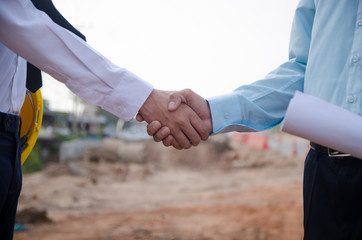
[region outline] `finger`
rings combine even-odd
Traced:
[[[156,142],[162,141],[163,139],[167,138],[170,134],[171,133],[169,128],[166,126],[164,126],[156,132],[153,137]]]
[[[183,149],[178,142],[174,139],[173,143],[172,141],[172,145],[175,149],[179,150],[182,150]]]
[[[200,143],[201,139],[198,133],[191,124],[189,121],[186,125],[179,125],[181,128],[184,135],[188,140],[188,141],[191,145],[196,146]],[[176,137],[176,140],[180,143],[181,147],[183,147],[187,149],[185,144],[184,146],[182,141],[181,143]]]
[[[149,136],[154,136],[155,134],[162,126],[160,122],[155,120],[156,121],[153,121],[149,124],[147,126],[147,132]]]
[[[172,93],[169,97],[170,100],[168,105],[168,109],[169,111],[173,111],[177,110],[181,103],[186,103],[186,99],[178,92],[174,92],[176,93]]]
[[[143,122],[144,120],[144,118],[138,113],[137,112],[136,119],[138,122]]]
[[[203,123],[201,119],[197,116],[195,112],[194,112],[189,108],[184,105],[182,106],[182,110],[184,111],[184,115],[183,116],[188,120],[183,120],[178,123],[178,124],[182,131],[186,136],[188,138],[190,142],[193,146],[197,146],[200,142],[201,138],[198,132],[194,127],[195,124],[200,130],[201,131],[205,132],[205,130],[203,130]],[[184,146],[179,142],[181,141],[177,141],[182,145],[180,146]]]
[[[179,127],[176,131],[172,132],[172,134],[176,141],[178,142],[180,147],[184,149],[188,149],[192,146],[189,139],[188,138],[180,128]]]
[[[209,135],[209,130],[206,124],[198,117],[194,117],[190,119],[192,125],[199,135],[201,139],[201,140],[206,141],[208,139]]]
[[[191,123],[191,119],[193,118],[201,120],[193,110],[186,105],[182,104],[182,105],[177,112],[175,112],[178,116],[176,119],[174,128],[171,128],[171,129],[172,134],[181,147],[187,149],[191,147],[191,145],[197,146],[200,143],[201,139],[198,133],[194,128]],[[180,129],[180,131],[176,131],[172,130],[173,129]]]
[[[173,136],[172,135],[168,135],[167,137],[162,140],[164,146],[168,147],[171,146],[171,145],[174,140]]]
[[[201,139],[199,134],[198,133],[192,126],[191,124],[190,126],[183,130],[184,132],[184,133],[189,140],[189,143],[194,146],[196,146],[200,143]]]

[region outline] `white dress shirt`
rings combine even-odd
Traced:
[[[151,85],[128,71],[115,65],[74,34],[56,24],[43,12],[36,9],[30,0],[0,0],[0,112],[19,114],[25,95],[25,85],[26,63],[25,59],[43,71],[65,84],[73,92],[88,102],[101,107],[124,120],[132,119],[154,88]]]

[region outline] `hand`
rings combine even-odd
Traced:
[[[180,107],[181,103],[185,104],[192,108],[199,116],[203,121],[207,127],[208,133],[212,131],[212,122],[211,115],[207,101],[200,96],[189,89],[186,89],[179,92],[175,92],[170,95],[170,101],[168,105],[168,111],[174,111]],[[170,134],[170,130],[166,126],[162,127],[158,121],[152,121],[147,127],[147,131],[149,135],[153,137],[156,142],[163,141],[164,146],[168,146],[172,145],[176,148],[180,145]],[[207,139],[201,139],[206,141]]]
[[[137,120],[145,120],[148,124],[155,120],[159,121],[162,126],[167,126],[169,131],[168,135],[172,134],[173,139],[175,139],[174,147],[178,149],[189,149],[192,145],[197,146],[200,142],[200,141],[208,138],[208,128],[196,113],[191,108],[184,104],[183,104],[172,111],[168,111],[167,107],[170,97],[170,92],[163,91],[154,89],[141,108],[137,116]],[[153,131],[148,130],[149,134]],[[160,131],[160,133],[164,131]]]
[[[170,132],[170,129],[166,126],[162,126],[160,122],[156,120],[147,125],[147,132],[149,136],[153,136],[155,142],[159,142],[162,141],[165,147],[166,146],[167,147],[172,145],[174,147],[177,149],[182,149],[182,148],[178,142],[174,139]],[[138,121],[142,121],[141,119],[137,119]],[[139,116],[140,115],[136,116],[139,117]],[[156,135],[157,132],[157,137]]]

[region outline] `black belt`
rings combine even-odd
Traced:
[[[311,142],[310,143],[311,148],[315,150],[316,151],[326,154],[330,157],[336,158],[351,157],[351,154],[344,153],[327,147]]]

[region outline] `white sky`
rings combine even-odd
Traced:
[[[89,44],[116,64],[129,70],[155,86],[155,88],[167,90],[180,90],[186,88],[190,88],[204,97],[209,97],[229,92],[241,85],[250,83],[261,78],[280,64],[287,60],[290,30],[294,13],[298,0],[254,0],[250,1],[242,0],[52,0],[59,11],[77,28],[86,36]],[[53,80],[45,80],[42,92],[44,98],[50,100],[51,108],[55,110],[70,111],[72,107],[72,97],[66,88],[61,84]]]

